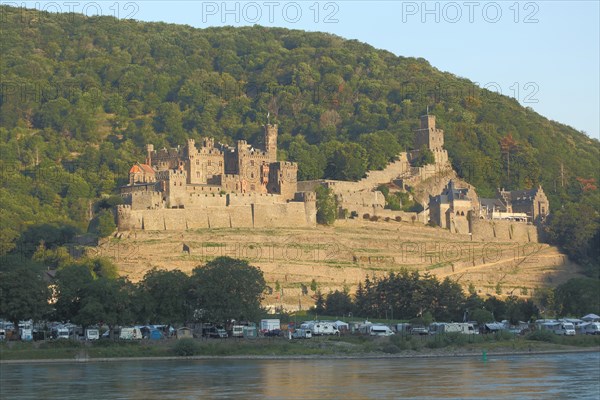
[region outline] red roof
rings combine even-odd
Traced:
[[[155,174],[155,172],[151,166],[147,164],[142,164],[138,163],[134,165],[130,169],[129,173],[140,173]]]

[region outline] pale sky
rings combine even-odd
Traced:
[[[190,25],[195,27],[259,25],[328,32],[350,39],[356,39],[401,56],[423,57],[435,67],[476,82],[481,86],[515,98],[523,105],[530,107],[548,118],[571,126],[595,138],[600,138],[600,29],[600,1],[594,1],[351,1],[168,1],[160,0],[138,1],[111,1],[19,2],[1,1],[2,4],[21,5],[39,9],[82,12],[88,15],[109,15],[146,21],[158,21]]]

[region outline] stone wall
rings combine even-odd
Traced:
[[[537,226],[529,223],[521,222],[494,220],[486,220],[474,218],[470,221],[470,229],[474,239],[483,240],[491,240],[496,239],[501,240],[523,242],[538,242]]]
[[[345,192],[366,191],[371,190],[381,184],[389,183],[396,178],[410,171],[410,165],[408,161],[407,153],[400,153],[397,160],[388,164],[385,169],[372,171],[367,172],[366,177],[356,182],[345,181],[327,180],[298,181],[298,191],[314,191],[318,185],[322,185],[332,189],[336,194]]]
[[[232,206],[206,207],[195,209],[175,209],[135,210],[128,206],[118,206],[118,226],[120,231],[131,230],[178,230],[216,228],[242,228],[265,227],[314,227],[316,223],[316,208],[313,202],[292,202],[288,203],[268,204],[251,204]]]

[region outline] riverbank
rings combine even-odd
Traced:
[[[33,343],[1,343],[0,348],[0,364],[24,363],[105,362],[121,360],[162,360],[245,359],[336,359],[470,357],[569,353],[578,352],[600,352],[600,337],[544,337],[548,342],[535,337],[506,337],[491,335],[474,336],[462,335],[439,335],[435,337],[398,336],[387,338],[375,338],[360,336],[325,337],[292,341],[282,338],[207,340],[194,339],[176,340],[124,342],[103,341],[92,343],[65,341],[52,341]]]

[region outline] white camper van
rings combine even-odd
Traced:
[[[369,335],[374,336],[389,336],[394,335],[394,333],[389,327],[385,325],[374,324],[370,326],[369,331]]]
[[[582,333],[590,335],[600,335],[600,323],[598,322],[590,322],[583,327]]]

